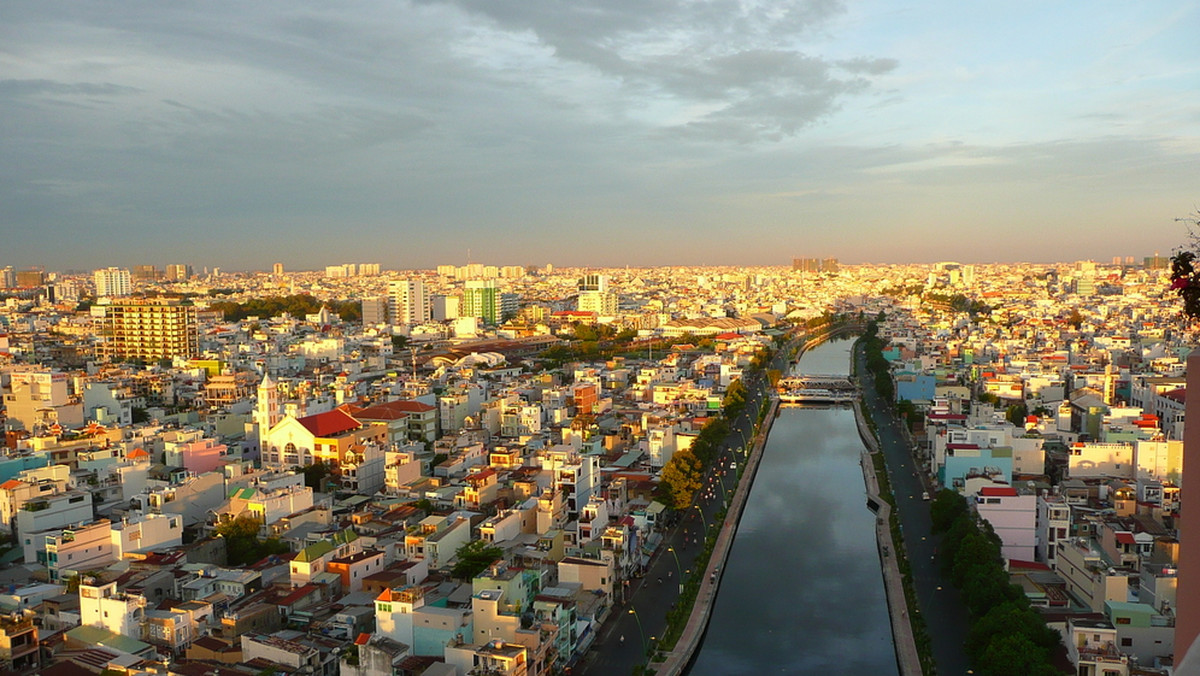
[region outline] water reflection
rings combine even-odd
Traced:
[[[884,591],[874,537],[874,516],[867,509],[858,458],[862,448],[851,411],[844,409],[784,409],[775,424],[732,551],[705,641],[690,673],[696,676],[760,673],[842,675],[897,674]],[[823,346],[804,356],[803,367],[812,373],[844,373],[848,364],[848,341]]]

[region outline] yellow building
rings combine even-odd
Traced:
[[[104,312],[100,320],[100,331],[103,341],[99,347],[100,356],[111,360],[134,359],[153,361],[181,356],[192,357],[198,355],[199,349],[196,308],[189,302],[172,299],[143,299],[117,302],[107,305],[95,306]]]

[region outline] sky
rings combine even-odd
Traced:
[[[315,269],[344,262],[377,262],[390,270],[472,262],[568,266],[785,265],[794,257],[835,257],[846,263],[1068,261],[1169,253],[1188,240],[1182,219],[1200,209],[1200,9],[1197,2],[1006,2],[855,0],[394,0],[116,1],[16,0],[0,3],[0,264],[52,270],[176,263],[227,269]]]

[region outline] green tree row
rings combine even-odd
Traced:
[[[701,487],[705,470],[714,461],[721,444],[730,432],[730,425],[724,417],[714,417],[702,429],[695,442],[687,449],[676,451],[662,470],[656,497],[665,505],[676,510],[686,510],[692,505],[696,494]]]
[[[878,334],[878,326],[879,318],[868,323],[867,328],[861,339],[863,346],[867,369],[872,374],[876,391],[880,397],[889,402],[893,402],[895,393],[888,360],[883,356],[883,350],[887,343]]]
[[[965,499],[954,490],[942,490],[931,505],[933,532],[943,534],[937,553],[942,572],[959,588],[972,620],[965,647],[977,673],[986,676],[1003,676],[1011,674],[1027,674],[1031,676],[1056,676],[1061,673],[1051,662],[1062,641],[1058,632],[1048,627],[1038,612],[1032,608],[1022,589],[1010,581],[1001,556],[1001,542],[987,522],[978,522],[972,514]]]
[[[250,299],[242,303],[231,301],[215,301],[210,304],[210,308],[221,311],[226,321],[238,321],[254,316],[262,318],[273,318],[286,313],[293,317],[302,318],[307,315],[316,313],[325,305],[342,320],[350,322],[361,320],[361,301],[319,301],[310,294],[294,294],[286,296],[276,296]]]

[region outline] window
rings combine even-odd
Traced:
[[[1115,624],[1120,625],[1127,625],[1131,624],[1131,618],[1127,617],[1117,617],[1115,623]]]
[[[1125,638],[1121,638],[1121,647],[1131,647],[1133,643],[1132,638],[1128,637],[1123,637]]]

